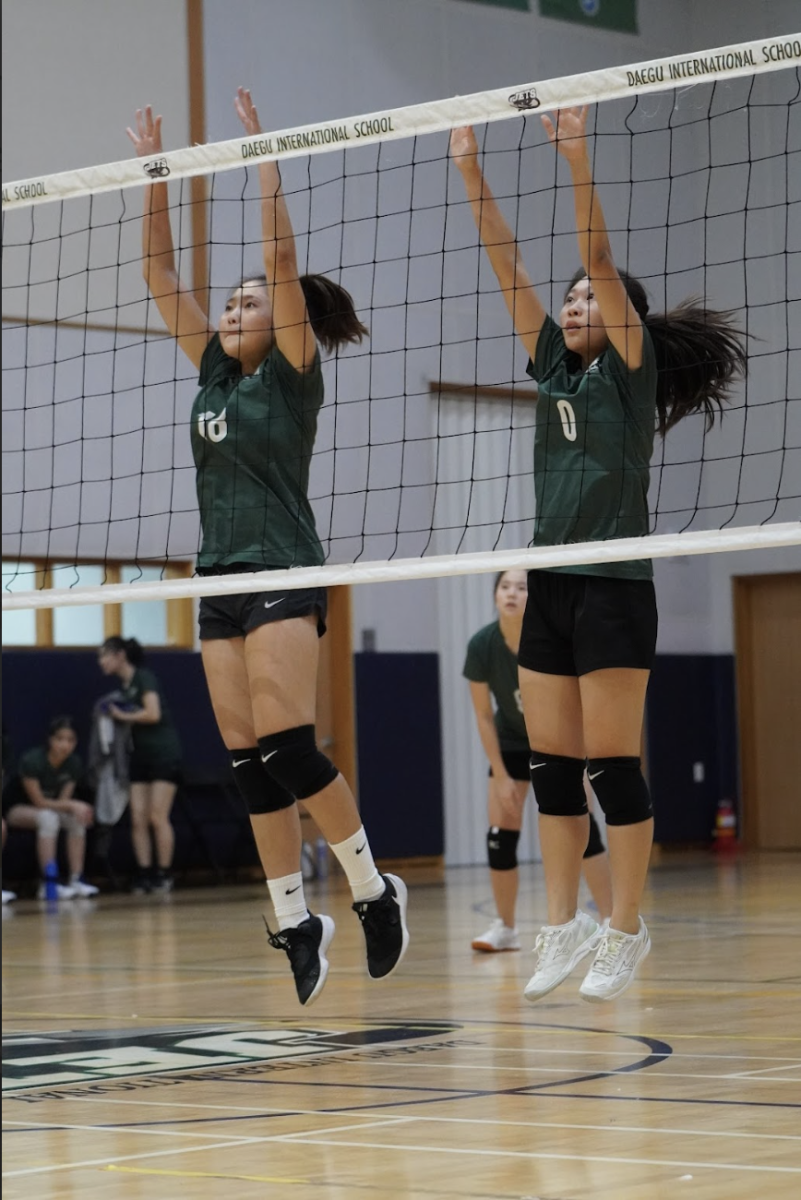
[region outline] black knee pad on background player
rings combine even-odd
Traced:
[[[605,847],[601,835],[599,827],[592,813],[589,814],[590,827],[587,847],[582,858],[588,859],[599,855],[605,853]]]
[[[585,760],[564,756],[548,754],[532,748],[529,766],[532,786],[540,813],[551,816],[582,816],[588,813],[587,802],[583,784]]]
[[[604,814],[608,826],[622,826],[640,823],[651,818],[653,814],[650,793],[641,771],[641,761],[639,757],[622,757],[594,758],[589,760],[588,769],[589,780]]]
[[[258,747],[230,752],[232,770],[237,787],[244,800],[251,815],[260,815],[291,807],[295,802],[295,798],[266,772],[261,761],[261,753]]]
[[[339,774],[338,770],[316,746],[315,725],[309,724],[281,731],[258,739],[263,768],[279,785],[298,799],[305,799],[316,794],[333,781]]]
[[[520,835],[519,831],[509,830],[494,826],[489,828],[487,835],[488,862],[490,869],[501,871],[511,870],[517,868],[517,846]]]

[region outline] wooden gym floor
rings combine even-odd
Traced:
[[[538,867],[522,868],[520,919],[526,951],[493,956],[472,954],[469,941],[492,916],[487,873],[481,868],[453,869],[438,878],[409,871],[412,946],[398,974],[382,984],[369,981],[363,965],[361,931],[340,878],[308,889],[312,907],[332,913],[337,923],[327,988],[311,1010],[298,1007],[284,956],[268,949],[261,924],[267,890],[256,885],[175,892],[171,897],[101,897],[96,901],[63,902],[52,912],[34,900],[3,909],[4,1123],[4,1200],[274,1198],[293,1200],[462,1200],[749,1200],[801,1196],[801,858],[775,855],[716,862],[711,856],[662,860],[652,871],[645,909],[654,945],[635,986],[613,1005],[586,1005],[576,996],[581,971],[536,1007],[521,999],[544,901]]]

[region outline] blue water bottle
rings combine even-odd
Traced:
[[[58,899],[58,881],[59,875],[57,862],[51,860],[46,865],[44,874],[45,886],[45,899],[48,901],[54,901]]]

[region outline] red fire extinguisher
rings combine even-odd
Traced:
[[[718,803],[716,812],[715,825],[713,833],[713,846],[716,851],[727,851],[735,849],[737,845],[737,815],[732,801],[727,798],[721,798]]]

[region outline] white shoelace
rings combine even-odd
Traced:
[[[609,975],[613,974],[618,964],[619,959],[628,936],[624,934],[617,935],[608,931],[604,936],[591,970],[600,974]]]

